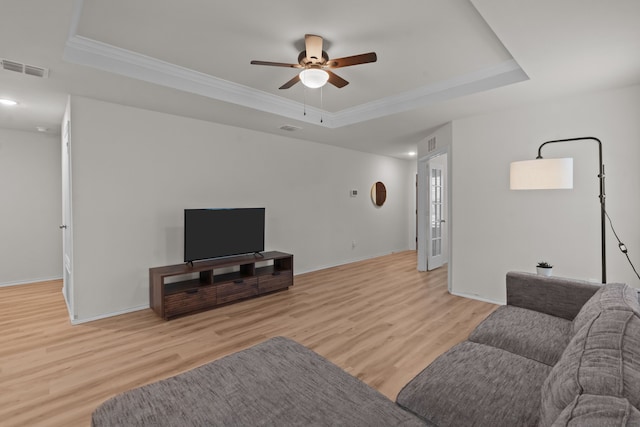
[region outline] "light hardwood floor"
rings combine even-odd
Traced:
[[[287,336],[311,348],[393,400],[402,386],[445,350],[466,338],[471,330],[494,309],[495,305],[450,295],[447,291],[445,267],[425,274],[416,271],[416,252],[407,251],[378,258],[296,276],[289,290],[167,322],[157,317],[150,309],[74,326],[70,324],[59,281],[0,288],[0,426],[89,426],[91,412],[103,401],[117,393],[185,371],[278,335]]]

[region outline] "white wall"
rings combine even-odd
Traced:
[[[597,144],[590,142],[555,144],[544,148],[543,157],[574,157],[574,190],[509,191],[509,162],[536,158],[538,145],[547,140],[587,136],[592,136],[602,139],[606,177],[607,209],[636,266],[640,265],[640,167],[640,85],[463,119],[453,122],[453,263],[453,293],[505,302],[505,273],[511,270],[535,272],[536,261],[545,260],[555,265],[554,275],[599,281],[601,275],[600,238],[600,224]],[[607,224],[607,282],[621,281],[640,288],[639,281],[617,248],[617,242]]]
[[[408,165],[406,186],[410,189],[408,195],[408,203],[406,215],[407,232],[409,249],[416,250],[417,248],[417,223],[416,225],[417,217],[417,163],[413,160],[407,161]]]
[[[0,286],[62,278],[62,261],[61,234],[58,228],[61,220],[61,202],[60,141],[59,136],[40,133],[0,129],[0,196],[2,203],[0,214]]]
[[[148,268],[183,262],[183,209],[188,208],[213,207],[266,207],[266,249],[293,253],[295,257],[295,274],[393,252],[413,248],[411,217],[406,211],[415,209],[415,187],[408,185],[415,180],[415,163],[303,141],[72,96],[72,150],[74,241],[74,280],[76,313],[79,321],[148,306]],[[381,208],[374,207],[369,196],[370,186],[377,181],[384,181],[388,191],[387,203]],[[349,189],[360,190],[356,198],[349,197]]]

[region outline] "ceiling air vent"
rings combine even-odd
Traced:
[[[49,73],[49,69],[45,68],[29,65],[5,59],[0,59],[1,68],[4,70],[11,71],[42,78],[47,78]]]
[[[428,144],[427,151],[430,152],[435,150],[436,148],[436,137],[433,137],[428,140]]]
[[[296,131],[302,129],[302,128],[296,126],[290,125],[282,125],[279,129],[291,132]]]

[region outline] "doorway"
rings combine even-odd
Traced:
[[[429,214],[427,230],[427,270],[431,271],[444,265],[447,259],[446,252],[448,241],[448,235],[446,225],[446,217],[447,205],[445,202],[445,178],[446,164],[442,163],[446,161],[446,154],[429,159],[427,170],[429,178],[428,191],[428,208]]]
[[[450,229],[449,210],[449,199],[450,195],[448,181],[449,173],[449,162],[448,147],[431,153],[427,156],[419,160],[418,169],[418,271],[430,271],[444,266],[448,266],[450,249],[449,240]]]
[[[62,231],[63,257],[63,293],[71,320],[75,319],[74,306],[73,277],[73,250],[72,245],[73,243],[71,225],[72,227],[71,208],[71,170],[70,135],[69,104],[68,104],[62,128],[61,148],[62,156],[61,162],[62,170],[62,224],[60,227]]]

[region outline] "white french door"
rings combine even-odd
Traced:
[[[71,192],[71,164],[70,143],[71,145],[70,130],[69,112],[68,110],[63,124],[62,135],[62,157],[61,161],[62,165],[62,224],[60,227],[62,231],[63,255],[63,292],[71,319],[74,319],[73,267],[73,242],[71,229],[72,225]]]
[[[428,202],[429,206],[428,211],[429,212],[427,232],[427,270],[432,270],[440,267],[446,262],[445,249],[447,228],[445,225],[446,219],[445,205],[444,176],[442,166],[429,161],[428,168],[429,179]]]

